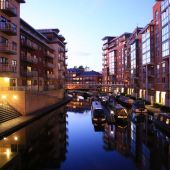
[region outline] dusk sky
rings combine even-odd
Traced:
[[[69,51],[68,54],[69,59],[67,60],[68,64],[68,67],[79,66],[79,65],[88,66],[94,70],[101,71],[102,67],[102,43],[101,39],[105,36],[109,35],[111,36],[115,35],[116,36],[121,34],[125,32],[132,32],[136,26],[142,27],[147,25],[151,21],[152,17],[152,7],[154,4],[155,0],[26,0],[26,4],[21,5],[21,17],[36,29],[47,28],[59,28],[68,43],[67,47]]]

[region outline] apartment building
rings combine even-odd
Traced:
[[[0,0],[0,88],[12,86],[10,85],[16,85],[18,80],[20,76],[20,3],[24,3],[26,1],[22,0]]]
[[[119,37],[104,37],[103,52],[104,57],[103,60],[103,79],[107,87],[111,79],[113,89],[110,88],[108,91],[115,92],[125,92],[136,97],[142,98],[147,100],[153,103],[157,103],[165,105],[170,106],[170,99],[169,95],[170,87],[170,68],[169,64],[170,60],[170,32],[169,34],[170,23],[169,19],[170,13],[170,0],[157,0],[153,7],[153,20],[143,28],[136,28],[132,34],[127,34],[122,42],[122,35]],[[111,45],[112,42],[115,45]],[[107,91],[107,89],[102,90]]]
[[[65,52],[67,52],[65,38],[59,34],[59,29],[51,29],[37,30],[31,26],[26,22],[20,18],[20,3],[25,1],[7,0],[1,0],[0,3],[1,10],[0,11],[1,18],[0,25],[0,55],[0,88],[19,87],[23,87],[27,90],[35,90],[39,91],[59,89],[64,88],[64,79],[67,65],[66,62],[67,57]]]
[[[115,37],[107,36],[102,39],[103,41],[103,48],[102,46],[103,54],[102,52],[103,57],[102,59],[103,61],[102,66],[103,64],[102,73],[103,77],[102,78],[102,85],[103,83],[102,91],[107,92],[110,90],[111,91],[110,81],[109,72],[109,63],[110,47],[112,42]],[[113,74],[114,76],[114,73],[110,74],[112,75]],[[113,63],[112,63],[113,65],[115,64]]]
[[[129,33],[125,33],[120,36],[116,37],[104,37],[102,40],[104,41],[103,46],[103,68],[102,72],[103,76],[103,81],[104,85],[102,89],[103,91],[108,92],[114,91],[117,92],[124,92],[125,88],[126,81],[125,80],[125,70],[127,63],[127,41],[131,34]]]
[[[127,94],[136,96],[137,97],[139,93],[139,89],[141,85],[142,79],[142,71],[141,67],[142,65],[141,54],[141,50],[142,34],[140,33],[143,29],[144,28],[137,27],[133,32],[129,38],[127,44],[127,57],[125,60],[125,85]]]
[[[170,64],[169,66],[170,58],[170,24],[170,20],[169,15],[170,17],[170,10],[169,12],[170,6],[170,1],[166,0],[162,0],[155,3],[153,7],[153,19],[155,27],[155,71],[156,75],[155,90],[155,99],[156,103],[160,103],[161,104],[170,106],[170,99],[169,95],[170,87]]]

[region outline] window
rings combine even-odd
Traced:
[[[16,42],[12,42],[12,49],[16,51],[17,50],[17,46]]]
[[[143,34],[142,35],[142,64],[146,64],[151,62],[151,58],[150,43],[150,31],[148,31]]]
[[[157,76],[159,79],[160,75],[160,65],[157,65]]]
[[[168,11],[169,13],[168,8],[167,10],[163,12],[161,16],[162,20],[162,26],[166,25],[168,22]]]
[[[169,37],[169,25],[166,25],[162,30],[162,42],[167,40]]]
[[[161,2],[161,11],[163,11],[167,8],[169,4],[169,0],[165,0]]]
[[[134,43],[130,46],[130,50],[131,64],[131,75],[134,75],[136,70],[136,43]]]
[[[34,79],[34,81],[33,85],[37,85],[38,84],[36,79],[35,81]]]
[[[169,41],[165,41],[167,42],[163,42],[162,45],[162,57],[164,57],[168,55],[169,55]]]
[[[0,36],[0,44],[7,45],[8,44],[8,40],[5,38]]]
[[[12,66],[16,66],[17,65],[17,61],[16,60],[12,60]]]
[[[27,72],[31,72],[32,70],[33,69],[29,66],[27,66]]]
[[[32,85],[32,81],[31,80],[27,80],[27,86],[31,86]]]
[[[8,58],[2,57],[0,57],[0,64],[8,64]]]
[[[165,67],[165,63],[162,63],[162,73],[164,76],[166,71]]]
[[[110,75],[113,75],[115,72],[114,68],[115,70],[114,60],[115,62],[115,51],[113,51],[109,53],[109,69]]]

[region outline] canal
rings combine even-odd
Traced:
[[[127,124],[119,125],[116,124],[106,123],[102,125],[93,125],[91,118],[90,103],[88,100],[76,101],[78,100],[74,100],[65,106],[52,112],[38,120],[8,136],[4,137],[0,142],[0,169],[3,170],[114,170],[122,170],[126,169],[133,170],[170,170],[170,137],[158,129],[153,125],[152,121],[146,118],[144,122],[134,122],[129,120]]]

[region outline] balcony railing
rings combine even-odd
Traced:
[[[46,54],[47,57],[54,58],[54,54],[49,51],[47,51]]]
[[[25,0],[15,0],[20,3],[25,3]]]
[[[147,72],[149,77],[154,77],[154,71],[149,71]]]
[[[17,15],[17,10],[16,6],[11,3],[11,1],[0,0],[0,7],[1,11],[5,13],[7,16],[12,17],[16,17]]]
[[[63,62],[65,60],[61,57],[59,58],[58,59],[59,62]]]
[[[27,48],[27,49],[32,51],[33,49],[33,51],[37,50],[37,46],[32,42],[28,40],[26,41],[21,40],[21,45]]]
[[[154,83],[148,83],[147,88],[148,89],[154,89]]]
[[[32,63],[38,63],[38,59],[36,58],[34,58],[30,56],[21,56],[21,58],[24,62],[25,61]]]
[[[60,53],[64,53],[66,51],[62,48],[61,48],[57,51]]]
[[[13,35],[17,35],[17,28],[13,23],[9,22],[0,22],[0,31],[8,35],[15,36]]]
[[[12,43],[6,42],[8,43],[0,43],[0,53],[2,53],[14,55],[17,53],[17,49],[16,45],[15,45]]]
[[[53,74],[47,74],[47,77],[51,79],[55,78],[55,75]]]
[[[38,72],[36,71],[26,71],[28,72],[23,72],[23,75],[27,77],[38,77]]]
[[[54,64],[52,63],[47,63],[47,66],[51,68],[54,68]]]
[[[17,69],[16,66],[15,66],[8,64],[0,64],[0,74],[1,72],[4,73],[4,72],[7,73],[16,73]]]

